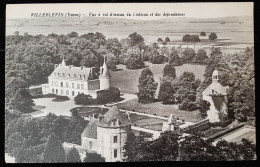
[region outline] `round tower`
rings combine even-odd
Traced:
[[[218,83],[219,79],[219,74],[217,70],[215,69],[212,74],[212,82],[214,83]]]
[[[100,67],[100,77],[99,75],[100,83],[100,89],[103,90],[108,90],[110,88],[111,82],[111,78],[108,67],[107,67],[105,59],[105,55],[104,58],[104,63],[102,67]]]
[[[98,145],[97,152],[98,153],[103,156],[106,160],[106,162],[112,162],[121,161],[124,159],[123,152],[123,148],[127,140],[127,136],[131,131],[131,123],[127,115],[119,111],[119,109],[115,106],[114,106],[104,115],[103,116],[99,116],[97,130],[97,141]]]

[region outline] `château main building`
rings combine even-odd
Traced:
[[[71,99],[74,99],[74,97],[81,93],[88,94],[92,96],[94,98],[96,98],[98,91],[103,90],[109,89],[111,84],[111,78],[108,67],[107,66],[105,60],[102,67],[100,67],[100,73],[99,77],[94,67],[88,68],[84,66],[78,67],[72,66],[74,65],[68,65],[67,67],[65,60],[63,59],[61,64],[56,64],[55,63],[54,70],[48,78],[48,84],[42,85],[42,90],[43,94],[54,94],[62,96],[67,96]]]

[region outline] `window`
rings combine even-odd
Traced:
[[[80,89],[80,84],[77,84],[77,89]]]
[[[56,80],[55,85],[58,86],[58,82]]]
[[[63,95],[63,90],[61,90],[61,95]]]
[[[74,91],[72,91],[72,96],[74,96]]]
[[[52,89],[52,93],[54,93],[54,89]]]
[[[113,138],[113,142],[116,143],[117,143],[117,136],[114,136]]]
[[[89,148],[92,149],[93,145],[93,143],[91,142],[89,142]]]
[[[69,95],[69,90],[66,90],[66,95]]]
[[[66,83],[66,87],[69,87],[69,83],[67,81]]]
[[[74,74],[74,78],[76,78],[76,74]]]
[[[54,85],[54,81],[52,81],[52,87]]]
[[[61,82],[61,87],[63,87],[63,82]]]
[[[114,158],[117,158],[117,149],[114,149]]]
[[[59,78],[59,73],[57,73],[57,74]]]
[[[68,74],[68,78],[70,78],[70,74]]]
[[[83,75],[83,79],[85,79],[85,75]]]
[[[72,83],[72,88],[74,88],[74,83]]]
[[[79,75],[80,79],[82,79],[82,77],[83,76]]]
[[[58,89],[56,89],[56,94],[58,94]]]
[[[81,89],[84,89],[84,84],[81,84]]]

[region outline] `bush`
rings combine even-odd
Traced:
[[[98,92],[96,100],[98,104],[103,104],[116,101],[120,100],[120,90],[118,88],[112,87],[107,90],[102,90]]]
[[[153,64],[162,64],[164,61],[164,56],[159,54],[159,52],[157,51],[153,51],[152,55],[150,57],[150,62]]]
[[[213,40],[217,39],[217,37],[216,33],[211,33],[209,36],[210,41],[211,40]]]
[[[201,32],[200,35],[202,36],[206,36],[206,33],[205,32]]]
[[[95,104],[95,100],[89,95],[87,95],[83,93],[79,94],[74,98],[74,100],[75,104],[79,105],[80,104],[84,105]]]
[[[144,64],[140,55],[132,54],[133,55],[128,55],[125,60],[125,64],[127,69],[138,69],[143,67],[144,65]]]
[[[185,110],[192,111],[197,109],[196,103],[191,101],[188,99],[184,99],[179,105],[179,109],[181,110]]]
[[[162,38],[158,38],[157,42],[158,41],[159,42],[163,42]]]
[[[193,35],[185,34],[187,35],[183,36],[182,41],[185,42],[200,42],[199,36],[197,35]]]
[[[170,42],[170,41],[169,37],[166,37],[165,40],[165,42]]]
[[[167,45],[167,42],[165,41],[161,43],[164,45]]]

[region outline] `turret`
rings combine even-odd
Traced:
[[[219,79],[219,72],[215,69],[212,74],[212,82],[214,83],[218,83]]]
[[[100,81],[100,89],[103,90],[108,90],[110,88],[111,82],[111,78],[108,67],[107,68],[105,57],[104,55],[104,63],[102,67],[100,69],[100,77],[99,75]]]
[[[64,57],[61,64],[61,66],[66,66],[66,63]]]

